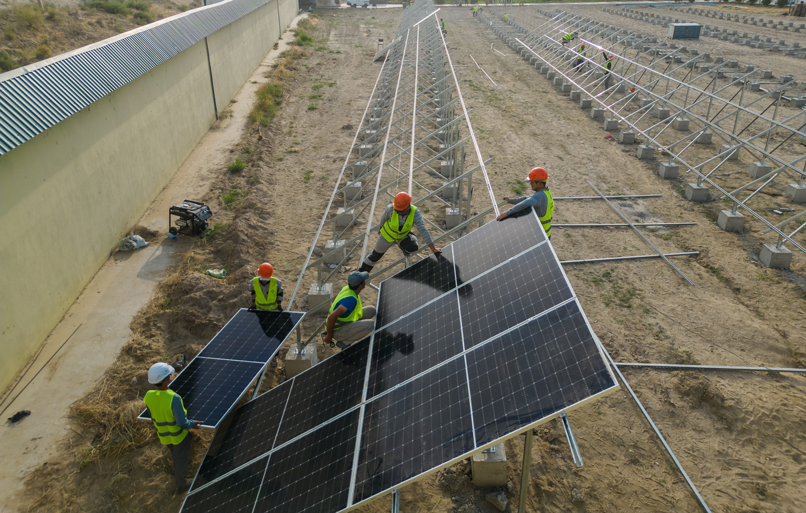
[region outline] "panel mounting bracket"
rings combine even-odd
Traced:
[[[400,511],[400,493],[398,489],[394,489],[392,493],[392,502],[391,509],[392,513],[399,513]]]
[[[574,462],[577,467],[582,467],[584,463],[582,458],[571,427],[570,421],[564,411],[560,416],[560,417]]]

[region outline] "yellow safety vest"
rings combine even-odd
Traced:
[[[478,11],[478,7],[475,7],[474,6],[473,11],[476,12]]]
[[[338,317],[333,329],[338,329],[343,325],[349,322],[360,320],[363,316],[362,303],[360,297],[352,290],[348,286],[344,286],[335,299],[330,309],[330,314],[334,311],[341,300],[347,297],[354,297],[357,301],[357,305],[350,314],[345,317]]]
[[[406,237],[411,230],[414,222],[414,217],[417,210],[416,206],[411,206],[411,210],[406,220],[402,229],[399,229],[399,218],[397,211],[393,210],[391,217],[381,228],[381,233],[387,242],[393,243],[401,240]]]
[[[277,299],[277,279],[273,277],[270,279],[268,295],[266,296],[263,295],[259,281],[259,277],[255,277],[253,280],[253,288],[255,292],[255,305],[258,310],[273,310],[278,308]]]
[[[578,48],[578,52],[580,56],[584,56],[586,52],[586,49],[584,49],[580,48],[579,50]]]
[[[574,37],[573,33],[569,33],[563,36],[563,38],[564,40],[569,41],[573,39]]]
[[[607,60],[605,64],[606,71],[604,73],[606,76],[612,69],[612,62],[611,60]]]
[[[547,189],[543,189],[548,201],[547,202],[546,214],[539,218],[541,222],[548,238],[551,236],[551,228],[554,206],[554,201],[551,192]]]
[[[146,393],[144,397],[144,401],[149,409],[153,421],[159,436],[160,442],[164,445],[178,444],[182,442],[187,435],[189,431],[183,428],[178,428],[171,407],[174,396],[178,396],[173,390],[151,390]],[[183,409],[187,415],[187,411],[182,403]]]

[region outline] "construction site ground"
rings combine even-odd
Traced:
[[[122,348],[110,367],[73,391],[76,403],[47,406],[62,412],[47,423],[59,427],[40,463],[19,476],[18,460],[2,458],[3,475],[16,475],[22,489],[11,498],[3,492],[4,511],[178,511],[183,497],[174,494],[170,455],[159,443],[151,425],[135,420],[147,389],[146,372],[151,363],[184,354],[191,359],[249,298],[247,283],[262,261],[271,261],[289,296],[313,239],[381,65],[372,61],[378,38],[391,41],[402,12],[398,10],[321,10],[313,44],[288,72],[281,110],[268,127],[251,125],[239,100],[223,123],[247,127],[202,152],[196,181],[190,167],[167,187],[184,200],[183,182],[215,211],[216,233],[205,241],[182,239],[175,244],[149,302],[135,314],[126,337],[97,336],[98,351]],[[532,166],[547,167],[554,196],[594,196],[587,179],[606,194],[663,194],[661,198],[616,202],[617,206],[635,222],[697,222],[696,226],[644,231],[663,252],[700,251],[698,256],[674,260],[693,287],[660,260],[566,266],[566,271],[595,332],[616,361],[806,368],[806,257],[795,254],[790,272],[766,269],[758,261],[762,225],[750,219],[743,234],[724,233],[713,221],[724,203],[693,204],[680,197],[682,179],[666,182],[655,176],[656,162],[637,160],[634,148],[605,140],[606,132],[470,15],[468,8],[443,8],[450,48],[483,155],[495,159],[488,167],[497,198],[526,194],[513,191]],[[794,374],[623,370],[627,378],[713,512],[802,512],[806,507],[805,378]],[[506,441],[510,485],[497,489],[473,488],[466,462],[426,477],[402,490],[401,512],[460,511],[464,513],[497,511],[485,498],[493,490],[506,493],[509,511],[558,512],[698,512],[699,505],[636,405],[624,389],[577,409],[569,414],[585,465],[576,468],[561,428],[553,419],[537,428],[526,508],[518,507],[523,436]],[[557,229],[551,240],[561,260],[644,254],[652,252],[631,229]],[[557,201],[554,223],[622,222],[602,201]],[[169,201],[155,204],[136,230],[155,246],[166,244],[163,226],[148,221],[164,217]],[[12,429],[37,436],[43,396],[30,395],[11,410],[27,408],[33,413]],[[195,473],[213,432],[202,431],[192,451],[191,473]],[[264,390],[284,380],[285,345],[263,386]],[[67,373],[57,380],[48,368],[36,380],[75,389]],[[477,175],[474,212],[491,204]],[[389,496],[357,509],[374,513],[390,510]],[[316,274],[308,273],[293,309],[305,309],[304,295]],[[116,257],[116,266],[148,266],[140,260]],[[235,175],[225,167],[238,157],[248,164]],[[4,435],[3,452],[29,450],[19,439],[12,448]],[[227,268],[226,281],[204,275],[205,270]],[[471,55],[496,83],[497,87],[472,63]],[[319,345],[320,360],[335,351]],[[368,289],[363,303],[373,304],[376,296]],[[306,337],[319,322],[305,322]],[[340,288],[345,275],[336,273],[335,286]],[[633,20],[613,16],[614,25]],[[61,354],[76,350],[68,343]]]

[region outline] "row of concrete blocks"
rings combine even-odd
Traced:
[[[801,30],[806,30],[806,24],[795,24],[795,22],[785,22],[781,20],[776,21],[772,20],[765,21],[763,18],[756,19],[755,17],[742,16],[740,21],[739,15],[732,15],[728,14],[727,17],[722,13],[714,11],[693,8],[689,8],[684,11],[687,12],[707,17],[716,18],[731,21],[739,22],[756,26],[764,26],[770,28],[799,32]]]

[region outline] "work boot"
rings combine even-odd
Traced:
[[[362,263],[362,264],[358,270],[358,272],[371,272],[374,266],[371,266],[365,263]]]

